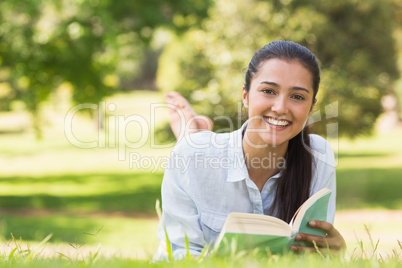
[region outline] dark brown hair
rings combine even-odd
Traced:
[[[276,214],[276,216],[285,221],[290,222],[293,215],[301,204],[309,198],[312,175],[312,167],[313,159],[311,154],[307,151],[306,147],[310,147],[310,142],[307,126],[301,132],[289,141],[286,157],[286,164],[283,170],[281,170],[277,183],[276,195],[269,214]],[[254,76],[258,73],[261,66],[264,62],[270,59],[281,59],[287,61],[298,61],[311,73],[314,93],[313,94],[313,103],[318,91],[320,80],[320,69],[316,58],[313,53],[305,47],[291,41],[273,41],[256,52],[250,62],[245,77],[245,91],[248,93],[250,89],[250,84]]]

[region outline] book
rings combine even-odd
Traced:
[[[272,216],[248,213],[238,213],[234,212],[229,214],[217,239],[212,250],[217,254],[227,254],[234,250],[237,251],[259,249],[265,252],[269,249],[272,254],[280,254],[288,251],[291,245],[294,244],[313,246],[299,241],[295,241],[295,238],[298,233],[303,233],[326,237],[325,231],[308,226],[308,222],[314,220],[327,221],[327,213],[329,200],[331,193],[330,189],[324,188],[313,195],[302,204],[296,212],[289,224],[281,219]]]

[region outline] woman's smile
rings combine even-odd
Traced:
[[[274,118],[275,117],[263,116],[263,119],[269,126],[279,130],[284,129],[290,125],[291,125],[291,122],[287,120]]]

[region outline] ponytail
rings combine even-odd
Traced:
[[[309,132],[306,126],[299,134],[289,141],[286,159],[286,164],[277,181],[277,186],[275,198],[269,214],[275,214],[279,218],[289,223],[297,209],[310,197],[310,189],[312,177],[312,154],[305,148],[310,146]]]

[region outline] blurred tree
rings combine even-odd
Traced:
[[[278,39],[292,40],[307,47],[316,54],[322,67],[322,81],[318,97],[319,101],[318,112],[313,116],[322,123],[313,125],[316,131],[324,135],[326,131],[327,118],[336,117],[340,134],[352,137],[362,134],[370,134],[375,121],[381,112],[380,98],[390,91],[392,82],[397,76],[395,45],[392,35],[394,24],[394,11],[389,2],[372,0],[358,1],[341,0],[337,1],[311,0],[296,1],[288,0],[265,1],[217,0],[210,12],[210,17],[203,22],[201,29],[192,29],[169,44],[161,56],[157,83],[164,91],[177,90],[194,103],[196,111],[214,118],[215,129],[225,131],[238,128],[239,105],[235,103],[241,100],[241,88],[244,82],[244,76],[241,71],[245,70],[254,52],[270,41]],[[232,126],[221,115],[228,115],[236,125]]]
[[[163,1],[147,0],[125,1],[99,0],[36,0],[9,0],[0,2],[0,109],[8,110],[13,100],[22,100],[37,120],[39,104],[63,82],[68,82],[73,91],[73,100],[77,103],[89,102],[96,103],[109,94],[119,85],[119,77],[134,76],[141,74],[140,64],[144,49],[149,43],[156,28],[162,26],[180,33],[191,27],[199,24],[201,19],[207,16],[207,11],[212,2],[211,0],[169,0]],[[39,135],[39,123],[35,123]]]
[[[392,5],[395,12],[394,13],[394,20],[396,24],[396,28],[394,32],[394,37],[396,42],[397,52],[397,63],[400,75],[399,78],[395,84],[395,87],[396,99],[398,103],[399,115],[399,120],[401,120],[402,118],[402,1],[396,0],[389,0]]]

